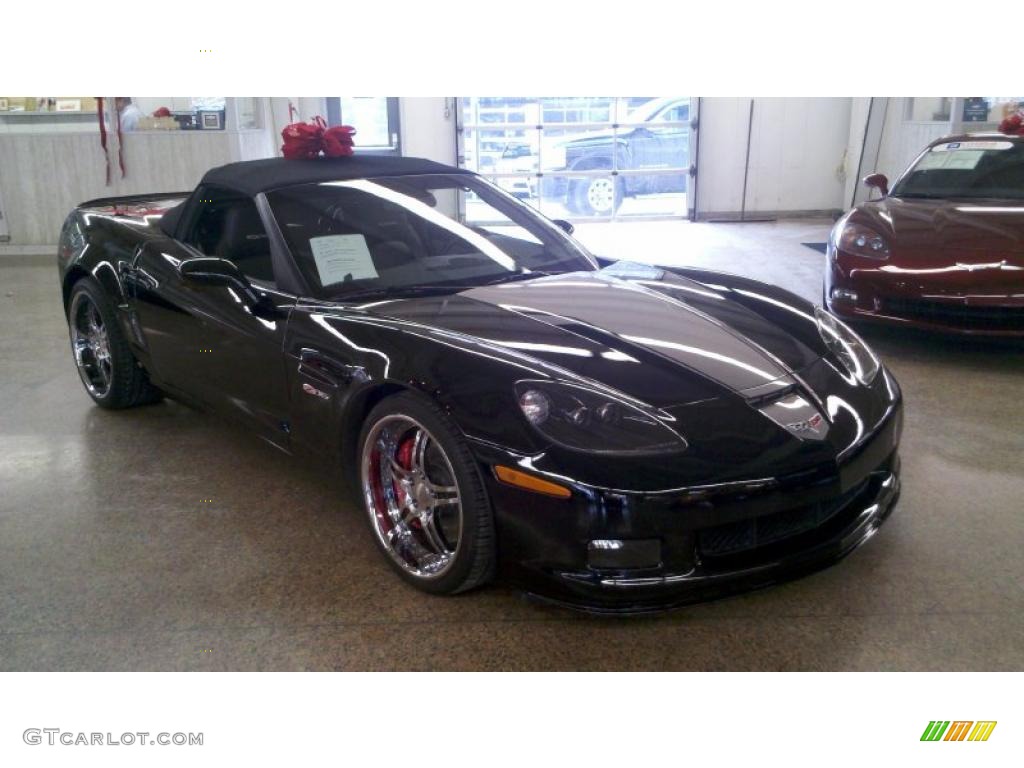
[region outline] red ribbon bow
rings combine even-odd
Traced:
[[[1018,112],[1004,119],[999,125],[998,131],[1008,135],[1024,135],[1024,116]]]
[[[354,143],[352,138],[356,132],[355,128],[348,126],[337,126],[328,128],[323,118],[318,116],[309,123],[293,123],[285,127],[282,132],[284,143],[281,148],[283,156],[287,159],[310,159],[318,157],[321,153],[328,157],[340,157],[354,155]]]

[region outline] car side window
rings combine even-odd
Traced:
[[[657,122],[684,122],[688,120],[689,105],[685,104],[680,104],[665,110],[658,115],[656,119]]]
[[[185,241],[204,254],[232,261],[247,278],[271,287],[275,285],[270,243],[255,203],[251,198],[221,190],[203,188],[198,191],[198,209]]]
[[[687,129],[677,124],[671,124],[688,121],[689,104],[679,104],[664,109],[653,117],[645,126],[650,133],[665,136],[682,136]]]

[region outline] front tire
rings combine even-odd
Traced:
[[[463,439],[448,417],[432,402],[414,393],[402,393],[382,400],[367,416],[359,440],[359,466],[360,488],[375,541],[394,569],[407,582],[428,593],[452,594],[468,590],[487,582],[494,574],[495,554],[493,515],[477,465]]]
[[[624,195],[624,188],[622,178],[616,175],[610,175],[573,180],[569,194],[571,210],[580,214],[595,217],[602,216],[612,216],[618,209],[622,202]]]
[[[149,381],[146,373],[138,364],[118,323],[115,310],[100,285],[90,278],[83,278],[74,285],[69,300],[68,322],[72,351],[78,372],[87,392],[98,406],[109,409],[120,409],[159,401],[163,395]]]

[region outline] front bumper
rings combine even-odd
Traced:
[[[840,253],[838,264],[830,249],[827,261],[825,284],[825,300],[828,309],[842,319],[917,328],[958,335],[1020,338],[1024,337],[1024,279],[1011,272],[999,282],[982,283],[977,274],[968,271],[947,273],[938,279],[883,271],[884,265]]]
[[[494,507],[503,575],[543,599],[592,611],[626,613],[661,610],[773,584],[829,565],[868,540],[892,511],[900,493],[898,446],[902,415],[898,408],[842,462],[819,465],[789,475],[752,481],[655,493],[633,493],[576,486],[571,500],[552,499],[504,485],[487,472],[490,496]],[[618,541],[638,544],[631,552],[657,552],[655,561],[617,568],[604,551],[595,554],[592,544]]]
[[[871,538],[891,512],[899,496],[900,482],[898,470],[874,473],[869,479],[864,491],[821,526],[744,553],[718,558],[699,559],[690,570],[677,573],[632,574],[559,573],[566,582],[561,595],[537,594],[544,599],[597,612],[618,613],[638,613],[667,609],[767,586],[798,577],[833,564]]]

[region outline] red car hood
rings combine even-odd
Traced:
[[[889,198],[863,204],[853,211],[850,220],[868,225],[885,236],[890,246],[890,257],[884,261],[853,257],[846,267],[850,276],[873,284],[878,294],[935,298],[968,299],[972,302],[1019,303],[1024,292],[1024,206],[1021,202],[965,200],[928,200]]]
[[[1017,201],[931,200],[887,198],[880,201],[862,204],[854,213],[854,217],[884,234],[890,243],[893,263],[904,265],[953,266],[957,263],[997,263],[1004,260],[1013,265],[1024,267],[1024,203]]]

